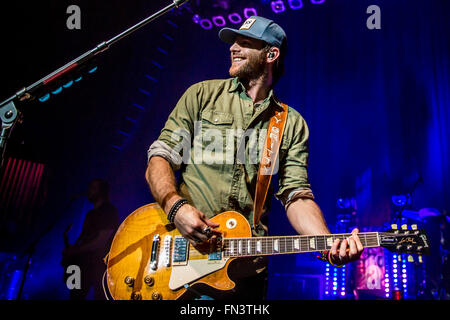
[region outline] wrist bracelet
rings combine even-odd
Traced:
[[[338,265],[334,264],[331,260],[331,251],[329,250],[324,250],[326,251],[322,251],[320,256],[317,256],[318,259],[322,261],[327,262],[333,266],[336,267],[341,267],[344,265]]]
[[[182,206],[188,202],[186,199],[180,199],[176,201],[171,208],[167,216],[170,223],[173,223],[174,221],[175,216],[180,207]]]
[[[328,251],[327,258],[327,260],[332,266],[337,267],[342,267],[343,265],[344,264],[338,265],[334,264],[331,260],[331,251]]]

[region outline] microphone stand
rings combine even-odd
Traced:
[[[19,112],[16,107],[17,102],[31,101],[36,97],[36,93],[50,84],[54,84],[56,80],[60,80],[70,72],[79,69],[99,54],[107,50],[110,46],[146,25],[150,22],[163,15],[174,8],[178,8],[189,0],[172,0],[172,3],[119,34],[110,39],[102,42],[94,48],[90,50],[53,72],[33,84],[18,91],[12,96],[0,103],[0,119],[2,123],[0,135],[0,169],[3,165],[5,152],[10,129],[15,125]]]

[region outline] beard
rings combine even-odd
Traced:
[[[232,64],[229,70],[229,74],[233,77],[237,77],[242,80],[247,81],[253,80],[258,78],[265,73],[265,53],[262,53],[258,55],[251,55],[247,57],[242,65],[236,66]]]

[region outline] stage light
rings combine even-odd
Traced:
[[[393,195],[392,198],[392,203],[396,206],[404,206],[407,202],[407,201],[409,202],[406,195]]]
[[[220,27],[222,27],[226,25],[226,21],[225,21],[224,17],[220,16],[216,16],[212,17],[212,22],[213,22],[215,26]]]
[[[71,85],[75,82],[71,80],[72,81],[70,81],[63,85],[64,88],[69,88],[71,86],[73,86]]]
[[[277,14],[285,11],[286,10],[284,2],[281,0],[275,0],[271,2],[271,7],[274,13],[278,13]]]
[[[196,23],[200,23],[201,18],[200,17],[198,14],[195,14],[192,18],[193,22]]]
[[[291,9],[296,10],[301,9],[303,7],[303,3],[302,0],[288,0],[289,5]]]
[[[201,27],[206,30],[212,29],[213,25],[211,21],[208,19],[201,19],[200,22],[199,21]]]
[[[231,23],[236,24],[240,24],[242,21],[242,17],[237,13],[232,13],[228,15],[228,19],[229,19]]]
[[[252,16],[256,16],[258,15],[256,9],[254,8],[245,8],[243,14],[246,19],[250,18]]]
[[[87,72],[91,74],[94,73],[96,70],[97,72],[98,67],[94,67]]]
[[[311,3],[314,4],[322,4],[326,1],[324,0],[311,0]]]
[[[63,89],[64,88],[60,87],[51,92],[52,94],[56,95],[62,92]]]
[[[341,209],[346,209],[350,207],[351,203],[349,199],[346,199],[340,198],[338,199],[337,200],[337,206]]]
[[[49,100],[50,96],[50,94],[45,94],[45,95],[39,98],[40,103],[41,102],[44,102],[48,100]]]
[[[82,76],[80,76],[73,81],[78,82],[82,80]]]

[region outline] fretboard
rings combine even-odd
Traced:
[[[238,257],[264,255],[285,254],[294,253],[313,252],[327,250],[331,249],[333,242],[337,239],[345,239],[351,236],[350,232],[345,234],[320,235],[310,236],[284,236],[264,237],[242,238],[228,238],[224,239],[224,246],[223,253],[225,257]],[[358,237],[364,247],[376,247],[380,246],[379,241],[379,236],[378,232],[369,232],[367,233],[358,233]]]

